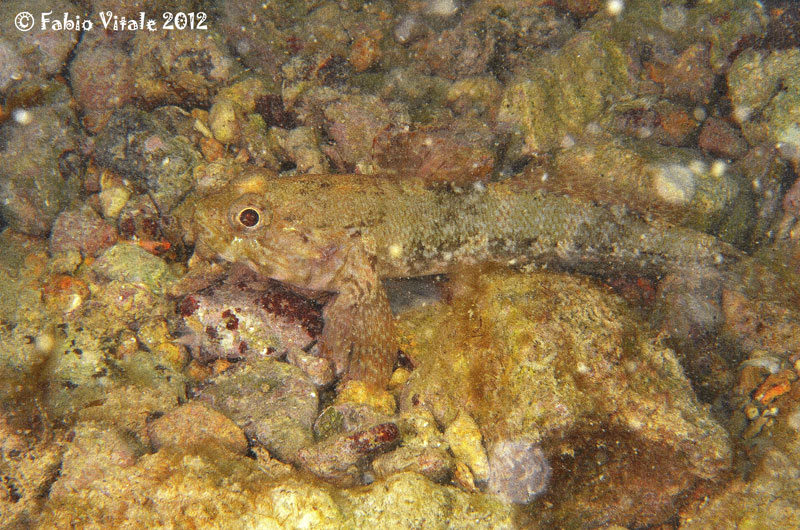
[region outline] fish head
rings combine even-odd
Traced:
[[[191,219],[196,248],[201,247],[214,258],[233,263],[242,263],[264,276],[310,289],[326,290],[342,259],[334,237],[313,225],[311,213],[304,214],[303,205],[298,203],[290,177],[280,177],[257,173],[236,178],[220,189],[209,193],[196,201]]]

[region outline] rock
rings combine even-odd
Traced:
[[[431,32],[424,38],[418,40],[411,45],[412,56],[419,62],[425,73],[433,73],[452,80],[485,73],[494,52],[494,35],[490,34],[479,35],[474,28],[463,24],[454,28],[435,33]]]
[[[681,516],[680,530],[698,530],[708,528],[715,528],[727,530],[750,528],[793,528],[800,525],[800,510],[796,501],[799,492],[797,485],[800,475],[800,471],[794,459],[778,450],[772,449],[767,452],[747,479],[738,478],[724,488],[721,493],[694,506]]]
[[[678,341],[683,342],[699,341],[716,334],[723,322],[722,303],[723,277],[716,271],[705,268],[693,268],[666,275],[659,284],[654,319],[658,323],[656,327]]]
[[[188,345],[194,358],[202,362],[207,362],[218,358],[243,359],[270,357],[283,357],[289,352],[305,352],[311,348],[322,330],[321,306],[297,294],[277,282],[260,277],[245,267],[234,267],[226,278],[220,283],[184,298],[179,305],[179,312],[183,322],[181,342]],[[314,359],[323,360],[313,356],[301,357],[296,353],[292,355],[297,365],[304,364],[315,376],[315,380],[323,383],[327,378],[325,366]]]
[[[51,254],[73,251],[80,252],[83,257],[95,257],[116,242],[118,236],[115,227],[106,222],[93,210],[88,205],[79,209],[63,211],[56,219],[51,234],[49,244]]]
[[[116,46],[107,39],[98,39],[84,38],[79,45],[69,66],[71,85],[76,101],[85,116],[83,122],[89,130],[96,132],[103,128],[113,111],[122,107],[131,102],[135,94],[135,73],[131,64],[130,55],[120,46]]]
[[[722,292],[721,305],[724,316],[724,322],[721,332],[722,336],[736,344],[746,355],[754,357],[773,357],[788,364],[790,352],[800,352],[800,312],[783,304],[768,300],[753,300],[736,291],[727,289]]]
[[[313,443],[312,427],[316,418],[319,398],[315,387],[297,367],[271,359],[253,359],[216,377],[198,392],[198,398],[219,410],[240,426],[251,441],[264,447],[273,455],[283,462],[297,463],[299,450]]]
[[[700,148],[717,156],[733,159],[741,158],[747,152],[747,144],[743,139],[738,131],[724,120],[714,117],[710,117],[704,122],[698,138],[698,144]]]
[[[455,530],[480,529],[511,530],[517,526],[513,521],[511,509],[488,496],[467,494],[454,488],[437,486],[417,474],[409,472],[395,475],[370,487],[345,491],[343,497],[343,511],[356,527],[383,530],[402,528],[432,528],[441,527]]]
[[[792,163],[796,173],[800,167],[800,129],[797,124],[800,119],[799,105],[800,95],[800,50],[794,48],[775,51],[769,54],[752,50],[745,51],[735,60],[728,74],[728,85],[731,101],[734,107],[733,116],[742,127],[745,138],[751,146],[767,142],[775,144],[783,157]]]
[[[36,235],[43,235],[48,233],[57,214],[77,196],[80,175],[62,172],[61,159],[68,157],[78,149],[80,136],[76,128],[77,119],[68,105],[59,103],[48,106],[36,107],[19,111],[24,119],[2,125],[3,139],[0,143],[0,213],[8,225],[20,231]]]
[[[325,480],[342,487],[350,487],[363,483],[362,474],[370,459],[376,455],[392,449],[400,440],[400,433],[396,424],[389,422],[376,425],[364,430],[353,433],[345,433],[333,436],[317,444],[302,449],[297,453],[297,458],[301,466],[315,475]]]
[[[163,240],[162,220],[156,207],[148,195],[144,194],[137,194],[131,196],[126,202],[117,219],[117,225],[121,237],[131,240],[146,241],[159,241]]]
[[[468,465],[475,480],[481,482],[486,482],[489,478],[489,462],[482,444],[482,436],[478,426],[470,416],[462,411],[448,426],[445,432],[446,438],[452,452],[458,460]]]
[[[325,408],[316,419],[314,426],[314,432],[317,439],[323,440],[341,433],[352,433],[360,431],[377,424],[389,422],[391,417],[367,405],[361,404],[345,403],[331,405]]]
[[[338,490],[316,483],[275,473],[253,461],[213,445],[186,452],[171,448],[142,456],[132,467],[107,467],[104,480],[92,482],[85,489],[46,499],[42,510],[31,528],[37,530],[68,527],[73,524],[91,524],[100,530],[116,528],[125,524],[167,525],[177,527],[209,526],[221,528],[247,527],[287,529],[307,527],[322,530],[335,530],[348,526],[386,530],[414,526],[422,528],[451,528],[455,530],[511,530],[515,527],[510,508],[487,496],[472,496],[451,487],[437,485],[414,473],[398,474],[383,482],[352,491]],[[141,503],[142,498],[158,499],[157,503]],[[187,499],[192,499],[191,507],[187,509]]]
[[[396,105],[390,106],[380,101],[376,96],[349,96],[331,104],[325,109],[326,129],[336,144],[325,150],[336,165],[343,169],[356,167],[363,168],[365,173],[370,173],[373,144],[378,135],[392,126],[402,126],[409,121],[403,110],[399,109]]]
[[[73,437],[64,452],[59,479],[53,485],[50,491],[50,496],[55,499],[67,497],[71,492],[85,490],[95,481],[101,481],[116,469],[129,467],[135,464],[141,449],[118,432],[103,425],[88,422],[79,424],[73,430]]]
[[[242,112],[233,101],[226,99],[220,99],[214,103],[209,113],[209,127],[214,135],[215,139],[225,144],[233,144],[238,143],[241,138],[241,123],[244,119]]]
[[[695,44],[683,51],[674,63],[669,66],[664,73],[664,95],[669,98],[683,99],[693,103],[704,103],[710,95],[714,84],[714,76],[709,63],[708,47],[703,44]]]
[[[326,387],[332,384],[335,378],[333,367],[329,360],[317,356],[304,353],[302,349],[290,349],[287,354],[287,361],[301,369],[309,378],[313,383],[319,387]]]
[[[160,31],[156,33],[137,32],[132,41],[131,63],[136,75],[136,88],[137,96],[152,106],[170,104],[206,106],[210,103],[212,95],[221,87],[225,85],[240,72],[237,62],[229,54],[221,38],[209,24],[210,31],[186,30]]]
[[[115,112],[106,125],[96,138],[94,155],[98,163],[113,170],[121,176],[130,179],[146,189],[161,213],[165,215],[185,196],[194,182],[192,171],[200,156],[185,138],[173,135],[150,115],[133,107],[126,107]]]
[[[139,245],[125,242],[120,242],[104,251],[92,265],[92,269],[103,277],[113,281],[119,281],[129,283],[140,283],[153,293],[157,295],[164,293],[169,283],[174,280],[173,274],[164,260],[148,252]]]
[[[465,185],[487,180],[495,165],[494,137],[484,124],[474,123],[460,129],[453,124],[441,127],[408,131],[390,129],[378,135],[373,143],[373,159],[381,173],[391,173],[405,175],[411,174],[432,183],[452,183],[458,185]]]
[[[191,402],[174,409],[149,424],[148,431],[152,445],[156,451],[168,445],[184,448],[194,446],[201,446],[208,443],[216,443],[221,445],[234,453],[245,454],[248,448],[247,438],[239,427],[227,417],[201,403]]]
[[[454,466],[452,458],[444,448],[424,447],[414,447],[402,446],[388,453],[377,456],[372,462],[372,468],[376,477],[384,479],[400,473],[411,472],[422,475],[432,482],[445,483],[451,476]]]
[[[24,0],[9,0],[0,4],[0,43],[0,54],[5,60],[0,63],[0,93],[4,92],[13,82],[21,80],[42,79],[60,72],[65,62],[78,40],[79,31],[48,28],[42,30],[40,14],[51,10],[51,20],[60,19],[64,13],[73,20],[81,14],[81,9],[71,2],[64,0],[56,0],[46,5],[36,6]],[[15,18],[17,14],[25,11],[31,12],[35,20],[29,31],[20,31],[15,26]],[[40,11],[35,8],[41,7]]]
[[[502,123],[515,128],[523,137],[527,154],[543,152],[560,145],[567,136],[583,135],[587,125],[598,117],[606,107],[607,101],[616,99],[626,94],[631,89],[627,70],[628,60],[622,48],[603,31],[584,31],[577,34],[554,55],[544,55],[535,62],[535,66],[523,74],[519,74],[506,85],[499,111],[498,120]]]
[[[33,443],[30,429],[17,428],[9,421],[11,417],[5,409],[0,417],[0,473],[3,478],[0,482],[0,509],[4,526],[9,529],[24,528],[40,514],[41,507],[60,471],[64,440],[60,438]],[[28,436],[20,436],[26,430]]]
[[[404,313],[400,318],[401,349],[419,363],[401,395],[402,412],[426,406],[441,424],[450,424],[462,409],[475,419],[489,448],[490,469],[495,444],[523,444],[499,447],[500,454],[528,455],[520,471],[505,465],[503,456],[495,459],[505,472],[531,482],[517,491],[497,486],[509,498],[527,502],[546,485],[547,465],[551,470],[548,490],[533,502],[552,503],[547,524],[571,525],[581,521],[602,519],[625,525],[644,525],[672,517],[677,498],[705,480],[720,478],[730,466],[731,448],[726,433],[699,404],[672,351],[658,345],[621,301],[587,282],[560,274],[492,272],[481,274],[469,290],[458,290],[451,306],[436,304]],[[654,465],[660,470],[656,483],[647,471]]]
[[[185,392],[176,393],[177,389],[161,384],[157,381],[140,381],[149,387],[128,381],[116,381],[110,385],[106,385],[104,397],[99,398],[77,412],[76,419],[80,422],[87,422],[100,425],[113,425],[118,431],[134,437],[137,444],[144,448],[150,446],[149,423],[153,419],[175,408],[179,400],[185,400]],[[142,360],[142,354],[133,355],[134,360]],[[177,372],[167,369],[167,377]],[[155,368],[160,365],[153,366],[151,361],[150,367]]]

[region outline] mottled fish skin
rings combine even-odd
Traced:
[[[345,380],[360,380],[382,389],[388,381],[397,349],[392,317],[380,278],[445,273],[463,264],[497,263],[516,265],[527,263],[552,264],[580,271],[606,274],[626,272],[654,277],[685,266],[718,267],[738,259],[739,252],[709,235],[656,223],[648,223],[617,208],[607,208],[572,198],[535,191],[520,181],[506,181],[462,189],[446,186],[430,186],[415,178],[352,175],[311,175],[280,177],[264,170],[256,170],[233,179],[226,187],[195,199],[191,228],[197,261],[219,259],[246,264],[263,275],[303,288],[337,293],[324,310],[325,327],[320,342],[321,350]]]

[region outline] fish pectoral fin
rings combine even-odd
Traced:
[[[397,346],[393,319],[386,294],[380,285],[378,290],[359,297],[347,292],[339,293],[323,310],[324,326],[320,341],[320,348],[323,356],[332,362],[337,374],[342,375],[342,381],[358,380],[377,388],[384,389],[387,385],[397,355]]]
[[[337,294],[323,309],[324,326],[320,342],[321,353],[333,363],[337,375],[342,375],[342,381],[359,380],[383,390],[388,382],[398,352],[393,318],[386,293],[375,268],[374,254],[368,251],[361,238],[354,238],[347,247],[346,256],[336,276],[334,290]]]

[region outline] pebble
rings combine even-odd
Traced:
[[[45,235],[49,232],[57,214],[76,197],[80,184],[79,175],[62,174],[60,164],[63,155],[78,149],[80,136],[75,126],[77,120],[74,113],[67,105],[54,104],[27,109],[28,123],[10,122],[3,126],[3,139],[0,143],[0,165],[3,169],[3,176],[0,180],[0,214],[7,224],[17,230],[34,235]]]
[[[738,130],[726,121],[722,119],[714,117],[710,117],[703,123],[698,140],[698,144],[700,148],[717,156],[733,159],[738,159],[745,155],[748,147]]]
[[[245,454],[248,448],[247,438],[241,429],[231,420],[223,414],[210,408],[206,404],[195,402],[189,402],[174,409],[151,422],[148,427],[148,432],[152,445],[156,451],[169,445],[181,448],[194,447],[200,447],[209,442],[220,444],[235,453]]]
[[[117,242],[118,235],[115,227],[104,220],[92,209],[86,206],[76,209],[66,210],[58,215],[52,229],[49,244],[51,254],[73,251],[80,252],[83,257],[96,257],[104,250]]]
[[[186,138],[172,134],[151,115],[132,106],[128,106],[114,112],[106,125],[96,137],[94,156],[99,164],[114,171],[119,175],[140,186],[144,186],[161,213],[165,214],[185,196],[194,183],[192,171],[201,157]]]
[[[298,459],[301,466],[317,476],[333,483],[341,487],[352,487],[363,483],[363,472],[366,468],[366,462],[376,454],[388,451],[399,442],[400,434],[398,427],[395,423],[388,422],[379,424],[364,430],[353,433],[345,433],[332,437],[317,444],[300,450],[298,454]]]
[[[292,357],[296,364],[307,369],[317,383],[323,385],[329,382],[324,361],[298,354],[311,349],[322,328],[321,308],[318,304],[302,297],[279,283],[261,278],[246,267],[233,267],[227,277],[220,283],[186,297],[180,302],[178,310],[182,320],[182,333],[181,342],[189,347],[194,358],[205,363],[218,358],[239,359],[270,357],[282,357],[289,352],[295,352]]]
[[[487,456],[482,444],[483,439],[479,428],[471,416],[464,411],[460,411],[457,417],[445,430],[445,436],[455,457],[469,467],[475,480],[479,482],[485,482],[489,477],[489,464]]]
[[[135,73],[131,66],[130,57],[122,48],[106,40],[98,41],[86,37],[79,45],[69,67],[71,85],[76,102],[84,114],[83,123],[90,131],[97,132],[104,126],[113,111],[131,102],[135,94]]]
[[[199,400],[206,402],[223,413],[241,427],[252,442],[262,446],[282,462],[298,463],[298,450],[313,443],[312,426],[317,416],[319,397],[315,386],[299,369],[289,364],[268,359],[253,359],[219,375],[209,381],[197,394]]]

